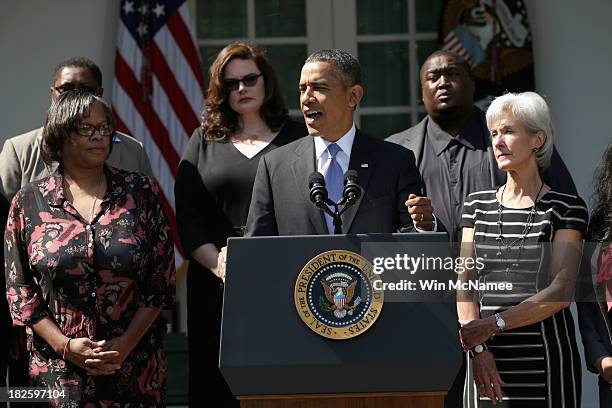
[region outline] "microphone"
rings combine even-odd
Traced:
[[[328,197],[328,193],[325,185],[325,181],[324,176],[320,173],[316,171],[310,174],[308,184],[310,192],[310,200],[318,207],[323,208]]]
[[[361,189],[358,183],[358,173],[355,169],[350,169],[345,173],[344,178],[344,182],[343,197],[346,202],[345,207],[348,207],[354,204],[361,196]]]

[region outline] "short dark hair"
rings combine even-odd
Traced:
[[[456,63],[464,68],[467,74],[471,76],[471,68],[467,60],[457,53],[449,50],[437,50],[428,56],[422,65],[420,70],[419,77],[422,82],[424,68],[428,61],[436,57],[441,56],[449,57]]]
[[[65,141],[81,120],[89,115],[92,106],[96,103],[100,103],[104,111],[108,123],[114,128],[115,124],[111,109],[107,102],[100,97],[88,92],[78,89],[61,93],[58,97],[52,104],[48,111],[43,131],[42,137],[43,141],[41,149],[41,157],[45,163],[50,164],[57,162],[63,164],[62,153],[62,149]]]
[[[209,83],[201,128],[202,127],[204,139],[216,141],[228,140],[230,135],[238,129],[238,115],[229,105],[229,91],[224,81],[225,68],[233,59],[253,60],[262,74],[265,84],[265,94],[263,103],[259,111],[261,117],[272,131],[278,131],[288,119],[288,113],[281,95],[276,74],[272,66],[261,49],[254,45],[243,43],[232,43],[222,49],[209,69]]]
[[[330,64],[334,73],[343,83],[347,87],[355,85],[362,85],[362,80],[361,67],[359,61],[352,55],[344,50],[334,49],[323,49],[313,53],[306,59],[305,64],[316,62],[326,62]]]
[[[102,87],[102,73],[99,67],[91,60],[87,58],[83,57],[73,57],[59,63],[55,68],[53,72],[52,79],[52,85],[54,84],[60,75],[62,70],[67,67],[76,67],[85,69],[89,71],[92,75],[98,86],[98,87]]]

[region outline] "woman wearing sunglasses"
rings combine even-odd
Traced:
[[[13,198],[5,233],[6,289],[13,324],[26,326],[28,335],[29,371],[31,385],[53,391],[51,406],[165,406],[166,361],[162,345],[167,323],[160,314],[162,308],[173,304],[175,281],[174,248],[169,226],[164,215],[156,183],[147,176],[114,168],[104,163],[110,152],[113,123],[111,109],[102,98],[80,90],[63,92],[49,109],[43,132],[42,158],[49,164],[59,163],[59,167],[52,175],[26,185]]]
[[[203,123],[193,134],[183,155],[176,179],[175,192],[177,221],[181,242],[190,261],[187,280],[188,329],[190,355],[189,390],[191,406],[206,406],[211,403],[218,407],[239,407],[238,403],[227,386],[218,368],[218,359],[224,272],[218,265],[220,249],[225,246],[228,237],[243,236],[259,159],[266,153],[307,134],[305,126],[289,120],[278,86],[274,70],[260,49],[252,45],[233,43],[221,50],[210,68],[210,77]]]

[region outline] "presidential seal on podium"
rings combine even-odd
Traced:
[[[295,286],[295,304],[299,315],[303,322],[313,331],[319,335],[327,338],[340,340],[353,338],[363,333],[373,325],[380,315],[384,299],[384,290],[375,290],[373,282],[381,278],[373,272],[373,267],[371,263],[360,255],[354,252],[343,250],[332,250],[320,254],[310,260],[303,268],[298,276]]]

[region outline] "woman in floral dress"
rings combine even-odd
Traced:
[[[43,134],[43,157],[46,163],[59,162],[60,166],[54,174],[22,188],[12,201],[5,237],[7,296],[14,325],[25,325],[27,329],[31,385],[59,391],[66,396],[50,400],[51,405],[68,407],[121,406],[164,406],[166,363],[162,342],[167,326],[159,311],[173,302],[175,283],[173,244],[168,223],[163,213],[157,184],[150,177],[113,168],[105,164],[114,131],[111,110],[102,98],[80,91],[69,91],[60,95],[50,108]]]

